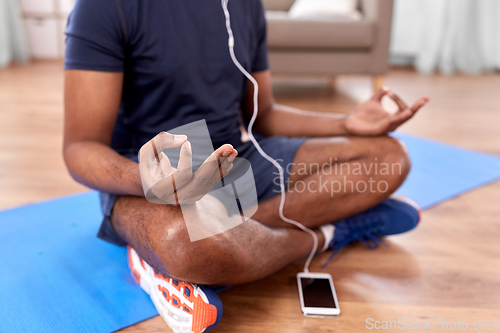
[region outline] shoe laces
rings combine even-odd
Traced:
[[[388,247],[388,244],[380,238],[380,232],[384,225],[384,221],[379,218],[371,217],[367,217],[364,219],[345,219],[335,224],[335,235],[330,243],[329,248],[333,250],[333,252],[327,260],[321,267],[325,268],[340,250],[346,246],[356,241],[360,242],[372,250],[377,249],[380,243]]]

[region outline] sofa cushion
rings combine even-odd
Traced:
[[[357,0],[296,0],[288,12],[290,17],[297,18],[326,17],[331,16],[344,15],[348,15],[356,11],[357,7]]]
[[[373,44],[375,26],[373,22],[362,19],[360,14],[353,16],[337,17],[330,19],[320,19],[316,20],[306,19],[292,18],[285,12],[267,11],[266,13],[268,28],[268,42],[269,48],[370,48]]]

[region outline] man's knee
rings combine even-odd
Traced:
[[[176,214],[169,218],[169,222],[156,230],[149,236],[150,240],[151,246],[155,254],[162,262],[167,271],[163,272],[175,278],[189,282],[203,284],[216,285],[229,284],[236,274],[244,269],[243,263],[236,259],[237,255],[232,241],[228,239],[226,235],[220,234],[193,242],[191,242],[182,214]]]
[[[386,175],[390,177],[395,185],[399,187],[406,178],[411,168],[411,162],[407,148],[403,141],[393,137],[387,136],[387,137],[376,138],[380,148],[375,157],[379,163],[378,169],[381,175]]]
[[[399,177],[406,178],[411,168],[411,160],[409,156],[407,147],[405,143],[401,140],[393,137],[388,137],[393,147],[392,149],[393,155],[390,156],[395,160],[392,162],[400,168],[394,169],[395,173],[397,170]]]

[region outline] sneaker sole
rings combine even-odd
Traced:
[[[204,332],[216,326],[222,317],[222,304],[216,293],[209,289],[203,290],[201,286],[176,280],[162,275],[154,270],[143,260],[138,255],[134,249],[128,246],[128,260],[132,276],[145,292],[149,294],[156,308],[169,327],[176,333],[199,333]]]

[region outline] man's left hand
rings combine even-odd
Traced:
[[[420,98],[411,108],[393,92],[389,88],[385,87],[380,90],[369,100],[361,104],[346,117],[344,125],[346,132],[351,135],[372,136],[384,135],[393,131],[408,120],[422,107],[429,101],[428,97]],[[382,106],[382,98],[386,95],[391,98],[397,104],[399,109],[396,113],[392,114],[386,111]]]

